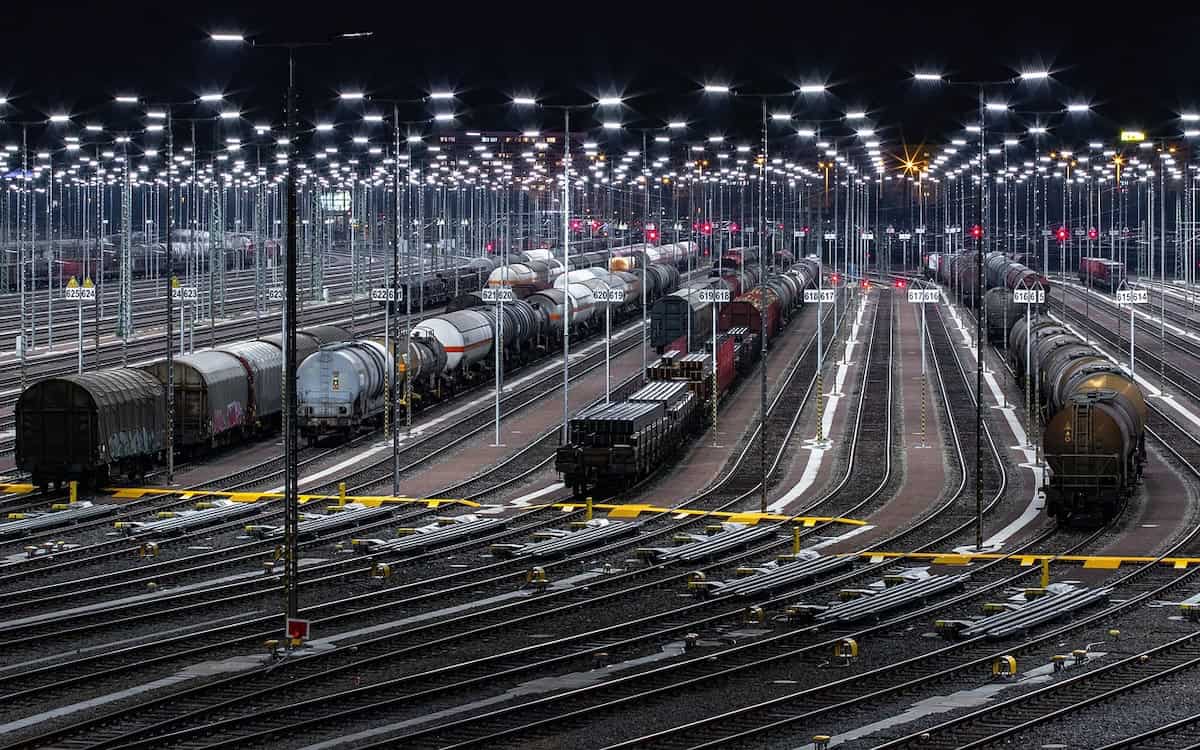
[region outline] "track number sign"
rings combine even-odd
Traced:
[[[836,291],[833,288],[823,289],[808,289],[804,291],[804,303],[834,303]]]
[[[908,302],[918,304],[925,304],[930,303],[935,304],[939,302],[940,294],[937,289],[908,289]]]
[[[1149,294],[1148,290],[1140,289],[1123,289],[1116,292],[1117,304],[1123,306],[1141,304],[1145,304],[1149,302]]]
[[[381,302],[392,302],[403,301],[403,288],[373,288],[371,292],[371,297],[372,301]]]
[[[621,303],[625,301],[625,290],[621,289],[610,289],[606,290],[598,290],[594,292],[594,297],[597,302],[602,302]]]
[[[196,286],[181,286],[172,288],[172,300],[196,301],[198,298],[198,292]]]
[[[68,287],[63,290],[65,299],[70,300],[84,301],[86,300],[90,301],[96,299],[96,289],[93,287]]]
[[[1045,304],[1045,290],[1039,289],[1018,289],[1013,291],[1013,301],[1018,304]]]
[[[696,292],[701,303],[728,303],[732,297],[729,289],[703,289]]]
[[[515,296],[513,290],[505,287],[491,287],[481,290],[481,296],[485,302],[511,302],[515,300]]]
[[[284,299],[284,287],[272,287],[268,289],[268,302],[282,302]]]

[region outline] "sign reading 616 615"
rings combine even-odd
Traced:
[[[1116,292],[1117,302],[1121,306],[1141,304],[1145,304],[1149,302],[1149,294],[1148,290],[1142,289],[1123,289]]]

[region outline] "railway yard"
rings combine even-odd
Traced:
[[[262,42],[289,54],[288,88],[252,93],[249,81],[187,99],[127,94],[26,123],[26,96],[0,97],[0,645],[0,748],[604,748],[869,748],[1200,749],[1200,325],[1193,130],[1111,131],[1066,116],[1093,114],[1053,71],[1026,70],[988,84],[914,72],[912,86],[962,86],[979,99],[953,113],[958,126],[914,144],[887,108],[859,111],[832,93],[853,83],[805,83],[782,95],[718,82],[660,96],[695,115],[654,114],[653,94],[567,95],[433,88],[412,99],[307,84],[321,77],[292,59],[336,60],[338,45],[373,35],[322,33],[316,42]],[[204,44],[253,51],[260,39],[216,32]],[[1051,106],[1023,89],[1034,81],[1056,87]]]

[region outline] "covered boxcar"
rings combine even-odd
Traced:
[[[136,479],[161,460],[165,445],[166,414],[162,385],[151,374],[135,369],[114,369],[46,379],[29,386],[19,397],[15,410],[17,433],[15,455],[17,468],[30,473],[34,484],[40,486],[72,480],[102,483],[119,473]]]

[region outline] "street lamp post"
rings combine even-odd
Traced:
[[[286,102],[286,134],[288,155],[287,162],[285,294],[284,317],[284,370],[282,379],[285,468],[284,503],[284,528],[285,568],[283,578],[286,625],[297,618],[299,613],[298,548],[299,503],[298,492],[298,446],[296,385],[297,361],[296,349],[297,281],[297,193],[296,154],[295,67],[294,63],[295,49],[330,45],[334,41],[263,43],[245,39],[239,34],[212,34],[214,42],[248,43],[254,47],[287,49],[288,79]],[[367,33],[341,34],[335,38],[347,39],[371,36]],[[170,258],[170,235],[168,230],[168,258]]]

